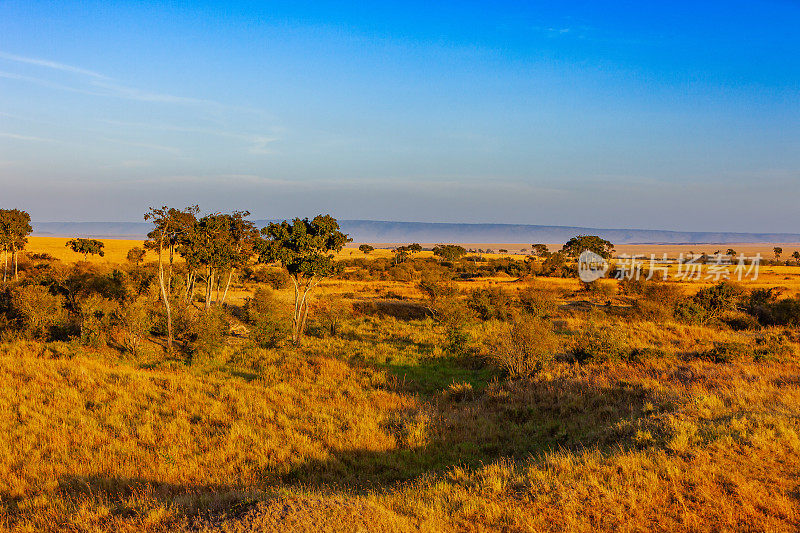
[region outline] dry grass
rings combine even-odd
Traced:
[[[336,336],[314,328],[302,348],[258,349],[237,338],[212,358],[188,363],[151,352],[134,361],[111,349],[90,349],[76,344],[17,341],[0,345],[0,529],[27,531],[618,531],[792,531],[800,528],[800,373],[794,332],[791,353],[764,362],[745,357],[718,364],[700,356],[717,342],[752,343],[755,336],[784,330],[734,332],[726,328],[624,318],[625,300],[613,294],[611,306],[590,304],[575,280],[536,279],[558,296],[559,312],[554,322],[565,351],[590,320],[619,333],[630,348],[656,352],[635,362],[616,361],[578,365],[560,361],[531,379],[511,379],[484,363],[486,346],[503,324],[491,321],[468,325],[469,353],[454,355],[443,349],[445,331],[430,319],[403,315],[401,307],[421,304],[419,291],[412,283],[325,281],[314,298],[317,302],[332,298],[376,304],[344,318]],[[32,239],[31,251],[77,256],[52,239]],[[497,284],[511,291],[525,286],[505,277],[458,283],[461,289]],[[107,261],[120,261],[135,242],[107,241]],[[765,283],[777,283],[795,267],[770,267]],[[233,302],[241,302],[253,287],[238,286]],[[275,296],[285,304],[292,296],[287,289]]]

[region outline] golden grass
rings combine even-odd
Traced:
[[[408,320],[365,312],[346,314],[339,335],[309,336],[302,348],[259,349],[233,338],[218,354],[189,363],[154,352],[133,360],[111,349],[92,349],[75,344],[20,341],[0,345],[0,528],[19,531],[736,531],[794,531],[800,527],[800,367],[796,334],[790,331],[792,353],[760,363],[746,358],[718,364],[698,356],[717,342],[752,343],[755,334],[714,327],[616,318],[612,310],[625,302],[614,294],[608,313],[588,314],[575,302],[595,297],[579,292],[576,279],[540,278],[532,283],[555,290],[562,307],[557,318],[560,339],[566,347],[593,318],[604,328],[619,331],[632,348],[654,348],[661,354],[636,363],[557,364],[531,380],[511,380],[481,363],[485,342],[498,331],[493,321],[469,326],[474,356],[454,356],[443,349],[445,332],[430,319]],[[326,280],[313,298],[418,305],[421,294],[412,282]],[[767,267],[757,285],[780,284],[797,291],[795,267]],[[33,238],[29,249],[78,260],[58,239]],[[526,285],[500,277],[457,283],[462,290],[491,285],[513,290]],[[119,262],[137,241],[106,241],[109,251],[102,261]],[[240,303],[251,294],[252,287],[236,286],[231,302]],[[284,304],[291,300],[290,289],[275,295]]]
[[[46,253],[62,261],[69,263],[83,261],[83,254],[76,253],[66,246],[68,238],[46,237],[30,237],[26,252],[31,253]],[[93,263],[109,265],[123,263],[129,250],[135,247],[143,247],[143,241],[135,240],[97,239],[104,243],[104,257],[94,256],[89,256],[88,260]],[[152,253],[148,258],[153,259]]]

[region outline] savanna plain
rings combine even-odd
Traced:
[[[162,254],[175,343],[170,348],[156,251],[128,253],[143,247],[142,241],[103,240],[105,256],[71,251],[66,239],[31,237],[0,291],[0,528],[17,531],[790,531],[800,529],[800,267],[790,244],[774,257],[768,244],[758,278],[678,280],[672,263],[668,280],[604,279],[586,285],[577,278],[573,260],[554,244],[538,256],[484,251],[434,255],[430,250],[345,248],[335,254],[336,268],[310,291],[300,337],[293,342],[294,283],[281,262],[250,262],[221,274],[208,290],[181,254]],[[697,253],[715,253],[714,245],[696,245]]]

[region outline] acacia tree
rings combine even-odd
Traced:
[[[172,352],[173,337],[172,320],[170,298],[173,260],[175,248],[187,230],[187,225],[196,218],[194,216],[199,210],[198,206],[192,206],[183,211],[164,206],[160,208],[151,208],[144,216],[144,220],[152,222],[155,227],[148,235],[148,239],[145,243],[145,247],[157,250],[158,256],[158,277],[161,295],[167,319],[167,351]],[[169,251],[169,280],[165,279],[163,256],[165,251]]]
[[[199,211],[199,206],[195,205],[181,210],[174,208],[169,208],[165,206],[158,210],[151,209],[145,216],[145,220],[152,220],[156,227],[147,235],[148,239],[144,244],[145,249],[158,250],[162,231],[164,239],[162,245],[167,253],[169,259],[167,273],[165,277],[167,294],[171,295],[172,289],[174,258],[176,252],[188,233],[190,233],[197,221],[196,216]],[[157,218],[153,216],[153,210],[158,212]]]
[[[613,244],[609,241],[596,236],[584,235],[579,235],[570,239],[562,248],[562,252],[568,256],[576,259],[583,251],[588,250],[597,254],[605,259],[609,259],[614,250]]]
[[[237,268],[242,268],[247,265],[254,252],[254,247],[259,237],[259,233],[255,225],[250,221],[245,218],[250,215],[249,211],[236,211],[231,214],[224,216],[228,224],[228,245],[231,249],[229,254],[229,268],[228,277],[224,292],[220,303],[224,305],[233,274]]]
[[[209,309],[212,304],[214,284],[218,285],[220,272],[230,268],[233,258],[233,251],[230,245],[230,227],[226,215],[218,213],[214,213],[201,218],[197,223],[193,232],[189,248],[192,257],[187,260],[199,267],[205,267],[205,283],[206,287],[205,302],[205,310]],[[220,294],[217,289],[217,300]]]
[[[7,279],[8,263],[8,252],[12,254],[13,267],[15,280],[18,279],[18,252],[24,249],[28,241],[28,235],[33,231],[30,222],[30,216],[27,212],[17,209],[0,209],[0,243],[4,256],[4,265],[3,282],[5,283]]]
[[[65,246],[71,248],[74,252],[84,254],[84,261],[88,260],[88,255],[98,255],[103,258],[104,254],[104,242],[95,239],[75,238],[66,242]]]
[[[464,256],[467,252],[465,248],[459,245],[447,244],[441,244],[433,247],[433,254],[447,261],[454,261]]]
[[[132,247],[128,252],[126,256],[126,260],[135,265],[139,265],[144,259],[146,252],[146,250],[140,247]]]
[[[773,251],[775,258],[776,261],[779,261],[781,256],[783,252],[783,248],[781,247],[775,247],[774,246]]]
[[[319,282],[337,271],[339,265],[335,263],[333,253],[341,250],[344,245],[352,240],[349,236],[341,232],[337,221],[329,215],[317,215],[313,220],[296,218],[291,222],[271,223],[260,231],[265,238],[259,242],[259,261],[266,263],[280,262],[290,275],[294,284],[294,309],[292,321],[292,339],[295,344],[300,342],[308,315],[308,295]]]
[[[536,243],[531,245],[531,255],[538,257],[546,257],[549,252],[547,244]]]
[[[374,251],[374,247],[368,244],[361,244],[358,249],[366,255]]]

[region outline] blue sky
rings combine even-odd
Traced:
[[[443,2],[437,3],[249,2],[40,2],[0,1],[0,205],[27,209],[36,220],[139,220],[147,205],[200,205],[205,211],[247,209],[260,219],[329,213],[340,218],[462,222],[493,222],[724,231],[800,231],[800,2]]]

